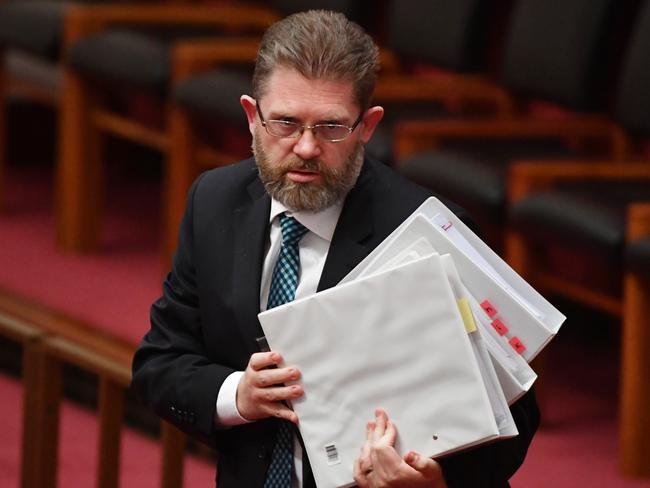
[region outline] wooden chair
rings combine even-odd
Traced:
[[[650,436],[650,419],[647,414],[650,409],[650,387],[647,379],[650,375],[650,328],[646,325],[650,314],[650,202],[630,206],[628,213],[627,242],[627,256],[623,289],[623,329],[622,333],[620,403],[619,465],[622,473],[630,476],[650,478],[650,444],[647,440]]]
[[[504,222],[507,205],[507,168],[512,160],[526,158],[562,158],[581,157],[592,152],[604,154],[608,157],[621,151],[621,144],[612,133],[612,125],[604,115],[580,115],[604,102],[596,94],[594,80],[603,80],[596,75],[605,55],[604,44],[616,30],[611,18],[615,2],[604,0],[596,2],[577,0],[553,4],[531,0],[522,0],[516,4],[509,26],[501,75],[502,90],[511,95],[514,116],[510,119],[442,120],[399,122],[394,131],[398,168],[407,176],[467,208],[478,222],[487,240],[498,253],[504,248]],[[539,99],[564,107],[561,117],[535,117]]]
[[[64,21],[68,9],[74,4],[77,8],[102,2],[106,4],[107,0],[34,0],[30,1],[18,0],[7,0],[0,3],[0,210],[5,202],[4,195],[7,136],[7,112],[8,102],[13,99],[26,100],[58,111],[61,99],[61,67]],[[127,4],[128,0],[114,0],[114,3]]]
[[[625,239],[625,212],[629,204],[650,198],[650,165],[648,161],[614,162],[610,161],[594,162],[576,161],[550,165],[547,161],[522,161],[512,166],[510,173],[511,229],[508,234],[506,258],[508,262],[526,279],[534,285],[550,293],[557,293],[611,315],[618,316],[622,315],[621,286],[622,252]],[[567,266],[567,270],[557,269],[563,264]]]
[[[67,5],[60,1],[27,2],[8,1],[0,3],[0,209],[5,205],[4,193],[7,140],[7,113],[9,98],[16,97],[32,100],[55,109],[59,107],[60,95],[58,84],[58,64],[60,53],[62,25]]]
[[[647,449],[642,448],[648,428],[644,407],[648,404],[648,388],[638,388],[638,373],[647,369],[647,359],[642,355],[648,348],[647,334],[639,324],[639,313],[644,310],[644,281],[636,268],[632,268],[624,275],[624,249],[627,241],[638,238],[647,228],[647,204],[637,208],[637,203],[650,201],[650,156],[643,149],[643,142],[650,134],[650,108],[646,95],[646,88],[650,75],[646,60],[650,52],[650,3],[646,3],[640,13],[626,57],[617,97],[616,117],[620,124],[613,132],[620,148],[616,159],[598,163],[580,161],[550,165],[544,161],[516,163],[510,170],[510,229],[507,240],[507,260],[531,283],[549,293],[559,294],[616,317],[623,317],[621,409],[621,470],[628,475],[647,476]]]
[[[513,164],[510,171],[509,190],[511,204],[509,224],[506,240],[505,259],[526,281],[547,296],[561,296],[616,318],[622,316],[623,252],[626,229],[625,213],[629,205],[650,199],[650,165],[648,161],[611,162],[578,161],[553,164],[548,161],[524,161]],[[546,354],[541,354],[536,360],[535,368],[542,382],[546,374]],[[547,401],[542,396],[539,402]]]
[[[538,283],[544,282],[545,287],[560,291],[567,296],[614,315],[621,314],[621,280],[612,278],[620,275],[625,237],[625,210],[632,202],[650,200],[650,187],[647,183],[650,167],[647,154],[634,146],[650,135],[650,107],[645,90],[650,73],[645,60],[650,53],[650,2],[641,13],[626,58],[617,98],[616,116],[621,125],[612,128],[613,139],[618,148],[609,161],[598,163],[580,161],[553,164],[543,161],[519,163],[512,167],[510,173],[510,217],[511,231],[508,236],[508,258],[511,264]],[[551,250],[561,260],[574,267],[563,279],[559,278],[558,271],[548,267],[542,272],[543,262],[534,259],[535,249],[542,251],[551,259]],[[571,254],[573,258],[561,258],[558,253]],[[576,283],[576,276],[585,276],[582,283]],[[607,275],[607,269],[617,271],[616,275]]]
[[[62,108],[61,150],[58,168],[57,235],[60,248],[71,251],[87,251],[96,247],[99,224],[98,216],[102,197],[102,161],[104,136],[108,134],[168,153],[170,149],[169,128],[170,124],[165,95],[170,88],[171,78],[168,56],[179,29],[185,30],[185,35],[215,35],[218,29],[229,34],[263,29],[279,18],[266,8],[226,3],[214,5],[197,5],[141,6],[134,8],[123,6],[101,6],[70,9],[65,26],[66,66],[63,79],[64,98]],[[113,89],[123,93],[126,87],[135,91],[139,99],[153,100],[161,108],[159,125],[131,117],[129,113],[116,111],[105,89]],[[171,27],[174,32],[163,34],[167,41],[150,34],[150,30]],[[137,31],[136,26],[147,32]]]
[[[648,204],[640,205],[636,202],[650,201],[650,160],[634,162],[577,162],[551,166],[546,162],[522,162],[512,167],[510,189],[514,212],[518,214],[508,237],[507,260],[526,280],[545,293],[563,296],[623,320],[620,414],[620,464],[622,473],[632,476],[649,476],[647,461],[647,435],[649,427],[646,413],[650,397],[643,374],[648,371],[648,336],[645,325],[648,299],[647,281],[640,268],[624,268],[623,251],[625,243],[641,237],[648,228]]]

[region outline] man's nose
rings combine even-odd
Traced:
[[[320,141],[315,136],[313,130],[309,128],[305,128],[295,144],[293,150],[294,153],[303,159],[311,159],[320,155],[321,153]]]

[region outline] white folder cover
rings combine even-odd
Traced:
[[[421,206],[350,273],[341,282],[346,282],[354,279],[368,267],[372,267],[375,260],[388,258],[384,255],[387,251],[389,255],[401,252],[405,245],[425,236],[437,252],[451,254],[465,285],[473,296],[481,303],[485,300],[498,312],[498,318],[504,317],[503,321],[509,329],[508,339],[516,340],[525,347],[520,353],[529,363],[558,331],[565,318],[560,312],[525,281],[482,241],[459,219],[436,198],[430,197]]]
[[[439,247],[450,249],[445,237],[423,215],[414,215],[403,225],[399,227],[350,273],[339,283],[342,284],[364,277],[439,251]],[[462,295],[467,297],[484,341],[494,364],[495,370],[501,387],[509,404],[513,403],[531,388],[537,376],[523,357],[516,352],[508,342],[508,336],[500,336],[472,293],[463,285]],[[548,340],[549,335],[537,326],[537,320],[515,302],[506,298],[497,303],[508,303],[500,309],[508,319],[512,319],[511,309],[515,308],[514,316],[519,318],[517,330],[522,336],[527,344],[540,344]],[[457,251],[453,254],[464,264],[465,275],[460,278],[462,282],[473,283],[472,290],[492,297],[500,292],[495,288],[500,287],[461,253]],[[524,324],[532,322],[532,332],[525,331]],[[540,338],[536,341],[530,340],[531,336]]]
[[[505,439],[519,434],[508,406],[529,389],[536,376],[528,364],[522,359],[506,343],[503,350],[497,345],[492,344],[492,340],[489,336],[492,330],[478,330],[486,326],[477,322],[469,304],[471,296],[463,285],[450,254],[444,254],[440,258],[457,302],[465,301],[469,310],[465,311],[472,316],[468,320],[472,322],[472,328],[477,330],[467,331],[476,358],[501,436]],[[407,246],[395,255],[389,251],[399,249],[396,239],[374,260],[358,274],[356,279],[372,275],[435,253],[435,250],[426,238],[420,237],[412,242],[403,243]],[[511,358],[513,363],[523,368],[524,374],[530,373],[533,379],[529,383],[527,375],[521,384],[513,372],[500,368],[498,374],[493,364],[502,360],[504,354],[510,354],[506,359]],[[487,334],[488,343],[484,340],[483,334]]]
[[[281,353],[286,364],[295,365],[301,370],[305,395],[292,404],[301,421],[299,426],[318,487],[340,487],[353,485],[353,464],[365,439],[365,425],[374,415],[375,407],[383,407],[398,427],[397,451],[403,455],[408,448],[435,457],[499,437],[499,432],[472,348],[439,256],[431,255],[396,268],[342,285],[261,313],[259,318],[271,349]]]

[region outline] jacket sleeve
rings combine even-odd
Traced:
[[[134,357],[132,366],[133,374],[132,385],[144,402],[160,416],[171,422],[187,433],[207,442],[212,441],[216,431],[214,421],[216,399],[220,386],[233,369],[212,363],[209,358],[204,343],[196,279],[196,271],[193,256],[193,204],[201,179],[199,178],[190,189],[186,211],[181,226],[178,246],[171,271],[165,279],[162,296],[152,305],[150,315],[151,328],[144,337]]]

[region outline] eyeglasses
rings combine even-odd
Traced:
[[[261,112],[260,105],[258,102],[256,106],[261,122],[269,135],[280,138],[299,138],[306,129],[310,129],[315,137],[322,141],[331,142],[339,142],[347,138],[355,129],[361,121],[364,112],[361,113],[352,126],[332,123],[324,123],[312,125],[305,125],[295,122],[280,120],[265,120]]]

